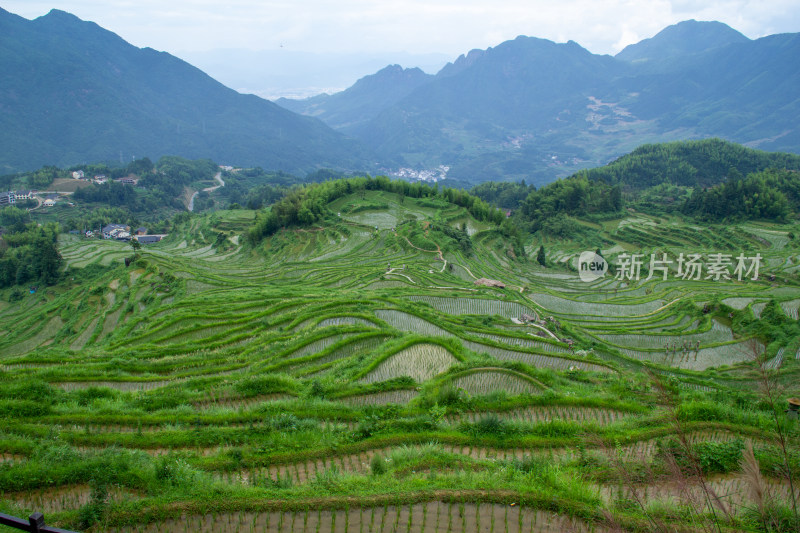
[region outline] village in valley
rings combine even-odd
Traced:
[[[0,208],[15,206],[31,211],[55,207],[58,203],[73,208],[75,203],[69,200],[77,186],[73,185],[64,188],[73,190],[51,190],[47,191],[25,190],[0,192]],[[82,235],[87,238],[98,238],[125,241],[137,240],[139,244],[152,244],[162,240],[167,234],[148,234],[148,228],[142,226],[134,229],[124,224],[112,223],[97,229],[72,230],[68,233],[75,235]],[[73,180],[81,182],[78,186],[91,184],[102,185],[111,181],[107,176],[100,174],[88,177],[83,170],[71,171],[71,180],[65,179],[55,181],[54,185],[60,181],[60,185]],[[112,180],[120,184],[134,187],[138,185],[139,179],[135,174]]]

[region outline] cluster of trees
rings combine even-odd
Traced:
[[[141,203],[137,194],[133,187],[115,182],[115,180],[101,185],[94,185],[78,188],[73,195],[74,199],[79,201],[95,203],[105,203],[111,206],[118,207],[124,206],[133,211],[137,211],[141,210]]]
[[[165,217],[157,218],[150,217],[148,213],[133,213],[124,208],[118,207],[97,207],[92,209],[72,211],[68,216],[64,216],[60,222],[61,231],[78,230],[76,231],[98,230],[109,223],[117,223],[127,225],[133,228],[145,225],[151,233],[168,233],[177,214],[171,220]]]
[[[166,210],[183,210],[184,207],[180,199],[183,193],[183,187],[193,182],[210,179],[218,170],[218,166],[211,160],[190,160],[175,156],[163,156],[155,165],[147,158],[134,161],[119,169],[109,169],[103,165],[87,166],[85,171],[98,172],[108,170],[110,178],[134,175],[140,178],[136,188],[113,181],[100,185],[92,185],[75,190],[74,199],[81,201],[95,203],[103,203],[113,207],[123,207],[134,213],[154,213]]]
[[[340,197],[360,191],[377,190],[395,193],[402,197],[423,198],[439,198],[466,208],[476,219],[500,224],[504,219],[503,213],[480,199],[462,190],[450,189],[442,189],[419,182],[411,183],[400,180],[393,181],[383,175],[375,178],[361,177],[334,180],[293,189],[282,199],[273,205],[269,211],[260,214],[248,235],[249,241],[254,245],[265,237],[273,234],[280,228],[296,224],[311,224],[324,218],[328,213],[327,204]]]
[[[588,180],[585,176],[572,176],[574,177],[559,180],[530,193],[522,203],[521,208],[517,214],[517,220],[528,227],[532,231],[538,231],[546,225],[548,220],[559,215],[566,215],[580,217],[597,214],[618,213],[623,207],[622,189],[619,184],[611,185],[605,182]]]
[[[437,222],[433,222],[427,227],[432,231],[440,232],[457,243],[462,252],[468,255],[472,253],[473,248],[473,244],[466,227],[465,223],[458,229],[455,228],[449,225]]]
[[[0,210],[0,226],[5,230],[0,240],[0,287],[4,287],[32,283],[48,285],[56,282],[63,262],[57,248],[58,224],[50,223],[43,226],[28,221],[28,213],[15,207],[11,206]]]
[[[682,208],[683,213],[708,220],[766,219],[784,222],[794,213],[800,212],[800,172],[783,170],[768,170],[748,175],[745,179],[732,180],[712,188],[699,188],[687,199]]]
[[[320,172],[307,176],[305,180],[301,177],[281,171],[267,171],[259,167],[254,167],[226,173],[224,177],[225,187],[218,190],[216,194],[230,205],[234,204],[250,209],[257,210],[277,202],[291,190],[308,182],[322,181],[324,177],[336,176],[332,171]]]
[[[639,190],[664,183],[688,187],[706,187],[716,185],[730,179],[734,180],[748,174],[771,168],[780,168],[800,170],[800,156],[786,153],[773,153],[752,149],[719,139],[706,139],[698,141],[679,141],[668,143],[642,145],[632,152],[605,166],[578,172],[576,176],[612,184],[622,184],[626,190]]]
[[[502,211],[465,191],[461,189],[446,188],[441,191],[440,195],[449,202],[462,207],[465,207],[470,214],[478,220],[491,222],[499,225],[505,220],[505,216]],[[408,186],[408,182],[399,181],[394,183],[406,183]],[[435,192],[437,189],[432,188]]]
[[[36,171],[5,175],[0,177],[0,191],[25,189],[40,190],[44,189],[52,183],[54,179],[61,177],[62,178],[67,176],[68,172],[53,166],[45,166]]]
[[[604,167],[582,171],[538,189],[530,188],[513,220],[520,226],[532,232],[543,232],[556,237],[569,237],[579,230],[576,218],[602,218],[618,215],[627,205],[646,212],[679,212],[707,220],[750,219],[786,220],[800,209],[800,155],[762,152],[717,139],[708,139],[701,141],[686,141],[643,146]],[[472,190],[481,196],[494,203],[513,202],[524,189],[524,184],[485,183]],[[770,170],[772,166],[791,170]]]
[[[530,193],[534,191],[536,187],[528,186],[523,179],[521,182],[495,182],[491,181],[482,183],[474,187],[470,191],[471,194],[480,198],[486,202],[500,207],[506,209],[516,210],[527,197]]]

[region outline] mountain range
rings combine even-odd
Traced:
[[[681,22],[612,56],[593,54],[574,42],[560,43],[524,36],[460,56],[433,75],[393,64],[361,79],[345,91],[301,100],[280,99],[275,103],[231,90],[191,65],[167,53],[134,47],[104,28],[57,10],[31,21],[0,9],[0,68],[4,74],[0,92],[0,174],[52,164],[64,166],[93,161],[129,160],[133,156],[157,157],[166,154],[300,173],[324,167],[340,170],[389,172],[406,166],[415,169],[449,168],[448,178],[462,183],[522,179],[538,185],[581,169],[602,165],[644,143],[718,137],[766,150],[800,152],[800,61],[800,34],[780,34],[752,40],[720,22]]]
[[[31,21],[0,9],[0,69],[3,73],[0,102],[0,173],[36,168],[43,165],[67,166],[79,163],[176,154],[191,158],[210,158],[218,162],[300,172],[322,167],[364,169],[370,159],[366,149],[316,119],[300,116],[266,100],[229,89],[187,63],[167,53],[134,47],[113,33],[58,9]]]
[[[796,89],[800,80],[800,34],[771,35],[754,41],[720,22],[689,21],[668,27],[655,36],[625,48],[615,57],[593,54],[572,41],[563,44],[522,36],[486,50],[472,50],[404,94],[397,90],[397,68],[371,75],[369,82],[374,91],[365,93],[363,79],[342,93],[292,102],[277,101],[290,109],[319,118],[362,141],[391,166],[431,167],[448,164],[451,177],[476,181],[522,178],[541,184],[578,169],[600,165],[647,142],[719,137],[766,150],[800,152],[800,93]],[[378,95],[396,94],[398,98],[384,98],[382,110],[375,106]]]

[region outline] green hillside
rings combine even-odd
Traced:
[[[752,173],[772,169],[800,170],[800,155],[778,152],[767,152],[750,148],[720,139],[708,139],[697,141],[679,141],[668,143],[643,145],[607,165],[576,173],[591,180],[601,180],[611,184],[621,184],[627,189],[641,190],[649,187],[667,184],[691,187],[706,187],[718,185],[730,179],[735,180]]]
[[[517,226],[533,232],[541,231],[568,239],[586,231],[576,222],[576,218],[590,219],[596,222],[620,217],[628,210],[652,214],[681,215],[699,221],[720,223],[745,220],[775,221],[784,222],[797,219],[800,213],[800,155],[764,152],[716,139],[700,141],[686,141],[642,146],[605,166],[583,171],[536,189],[523,183],[514,184],[489,182],[473,188],[473,193],[486,200],[515,210],[513,220]]]
[[[0,9],[0,69],[5,73],[0,92],[2,111],[0,115],[0,173],[32,169],[44,165],[70,166],[95,161],[119,161],[146,155],[155,159],[168,153],[189,158],[210,158],[225,164],[260,166],[274,170],[307,172],[317,168],[369,169],[371,158],[362,148],[317,120],[296,115],[268,101],[229,89],[194,67],[167,53],[134,47],[107,30],[59,10],[30,21]]]
[[[325,182],[295,197],[297,212],[338,187],[311,223],[289,220],[249,243],[247,237],[269,211],[231,210],[187,217],[163,241],[143,248],[127,268],[122,260],[134,254],[127,243],[63,235],[58,244],[67,271],[58,285],[10,297],[11,288],[0,293],[0,510],[21,516],[43,510],[49,523],[91,531],[614,531],[683,530],[794,531],[799,523],[792,510],[789,479],[800,475],[797,423],[785,419],[786,398],[799,395],[798,246],[792,226],[754,222],[700,228],[680,219],[632,213],[600,223],[584,221],[587,241],[539,238],[521,243],[494,219],[470,214],[477,201],[462,193],[410,194],[387,180]],[[682,279],[671,265],[666,277],[580,280],[576,260],[588,244],[616,264],[623,253],[729,253],[764,258],[757,280]],[[750,483],[739,474],[743,461],[772,497],[760,508],[750,497]],[[546,249],[546,268],[533,259],[540,245]]]

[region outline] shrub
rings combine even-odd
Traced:
[[[390,428],[406,433],[420,432],[436,430],[437,424],[432,417],[426,414],[410,418],[403,418],[392,421],[388,423]]]
[[[115,391],[107,387],[98,387],[92,386],[85,389],[76,391],[75,393],[79,405],[84,406],[90,405],[94,399],[107,399],[114,398],[116,395]]]
[[[470,432],[479,435],[487,435],[499,437],[505,436],[508,433],[509,429],[508,425],[496,414],[493,413],[481,418],[470,426]]]
[[[155,470],[154,474],[156,479],[160,482],[167,485],[176,486],[187,484],[193,480],[194,476],[188,464],[181,460],[172,459],[168,457],[162,457],[155,465]]]
[[[762,516],[758,508],[749,506],[745,507],[742,514],[743,521],[749,525],[754,531],[774,533],[787,533],[800,531],[800,522],[790,506],[782,505],[773,502],[765,505]]]
[[[168,387],[151,392],[142,394],[134,402],[136,406],[148,411],[154,411],[164,409],[171,409],[184,404],[190,404],[193,398],[187,391]]]
[[[387,470],[386,459],[382,455],[376,454],[371,458],[370,466],[372,474],[377,476],[385,474]]]
[[[45,404],[29,400],[0,400],[0,418],[5,417],[34,417],[44,415],[50,413],[50,407]]]
[[[375,414],[364,417],[359,423],[354,433],[354,437],[359,440],[368,438],[379,430],[380,420]]]
[[[465,400],[463,390],[455,388],[449,385],[445,385],[439,389],[437,396],[436,403],[443,406],[451,406],[460,404]]]
[[[547,469],[548,463],[547,459],[529,455],[525,455],[522,459],[515,459],[511,461],[511,465],[518,471],[526,473],[537,473],[542,472]]]
[[[742,457],[742,453],[744,446],[742,439],[736,439],[728,442],[702,442],[694,446],[694,451],[704,473],[726,473],[738,470]]]
[[[295,385],[292,379],[284,375],[267,375],[265,376],[251,377],[236,383],[236,388],[244,397],[250,397],[293,390]]]
[[[0,393],[0,397],[4,397],[12,399],[23,400],[29,400],[39,402],[51,403],[52,401],[61,391],[52,386],[48,383],[43,381],[36,381],[30,380],[8,388]]]
[[[336,466],[334,466],[317,475],[312,484],[319,486],[327,490],[337,490],[341,483],[341,474]]]
[[[314,380],[311,385],[309,393],[309,396],[315,398],[324,398],[326,393],[325,389],[319,380]]]
[[[79,524],[81,529],[86,529],[100,522],[106,510],[109,498],[108,486],[105,481],[92,480],[90,484],[91,488],[90,501],[79,509],[78,516]]]
[[[8,298],[8,301],[12,303],[21,300],[24,296],[24,292],[18,288],[15,288],[10,291]]]

